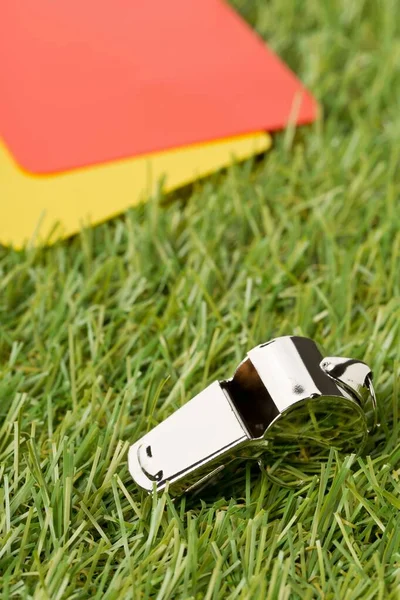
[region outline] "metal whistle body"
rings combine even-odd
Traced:
[[[370,368],[364,362],[340,357],[324,358],[313,340],[304,337],[288,336],[274,339],[251,350],[239,366],[231,379],[214,382],[130,447],[128,460],[130,473],[137,484],[149,493],[163,491],[168,481],[170,494],[176,495],[203,487],[234,461],[263,458],[271,464],[281,460],[300,466],[312,461],[323,461],[332,446],[342,452],[362,452],[369,431],[375,427],[377,419],[376,401]]]

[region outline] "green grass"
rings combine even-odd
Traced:
[[[0,250],[0,598],[69,599],[281,599],[398,599],[400,595],[400,434],[399,417],[400,314],[400,25],[396,1],[236,1],[236,6],[313,90],[323,106],[322,119],[313,126],[275,135],[275,147],[261,162],[235,167],[200,184],[165,208],[158,198],[113,221],[48,249]],[[361,358],[373,366],[383,426],[371,442],[368,457],[335,457],[312,481],[295,490],[283,489],[247,466],[201,499],[183,498],[173,503],[167,495],[152,500],[137,490],[126,469],[126,447],[215,379],[229,376],[249,348],[274,336],[293,333],[313,337],[331,353]]]

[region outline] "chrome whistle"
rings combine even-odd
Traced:
[[[128,459],[130,473],[138,486],[150,493],[163,491],[167,484],[170,494],[176,495],[201,488],[221,474],[239,460],[254,459],[269,465],[280,463],[289,465],[296,474],[309,464],[319,465],[333,447],[342,453],[362,452],[369,434],[377,425],[377,408],[371,369],[361,361],[339,357],[324,357],[313,340],[304,337],[288,336],[276,338],[249,351],[231,379],[214,382],[130,447]]]

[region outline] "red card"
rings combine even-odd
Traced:
[[[286,125],[296,103],[301,101],[295,116],[298,123],[310,122],[316,115],[316,103],[285,65],[266,47],[264,43],[228,5],[219,0],[0,0],[0,133],[9,149],[24,168],[35,173],[57,172],[179,146],[262,130],[276,130]]]

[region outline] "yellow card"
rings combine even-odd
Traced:
[[[48,175],[34,175],[22,170],[16,163],[4,145],[0,142],[0,244],[11,245],[18,249],[29,243],[37,245],[44,242],[51,243],[77,233],[83,225],[96,224],[112,217],[148,198],[163,179],[163,192],[169,192],[231,164],[235,161],[240,161],[270,149],[271,139],[268,133],[257,133],[204,144],[199,144],[95,166],[70,172]]]

